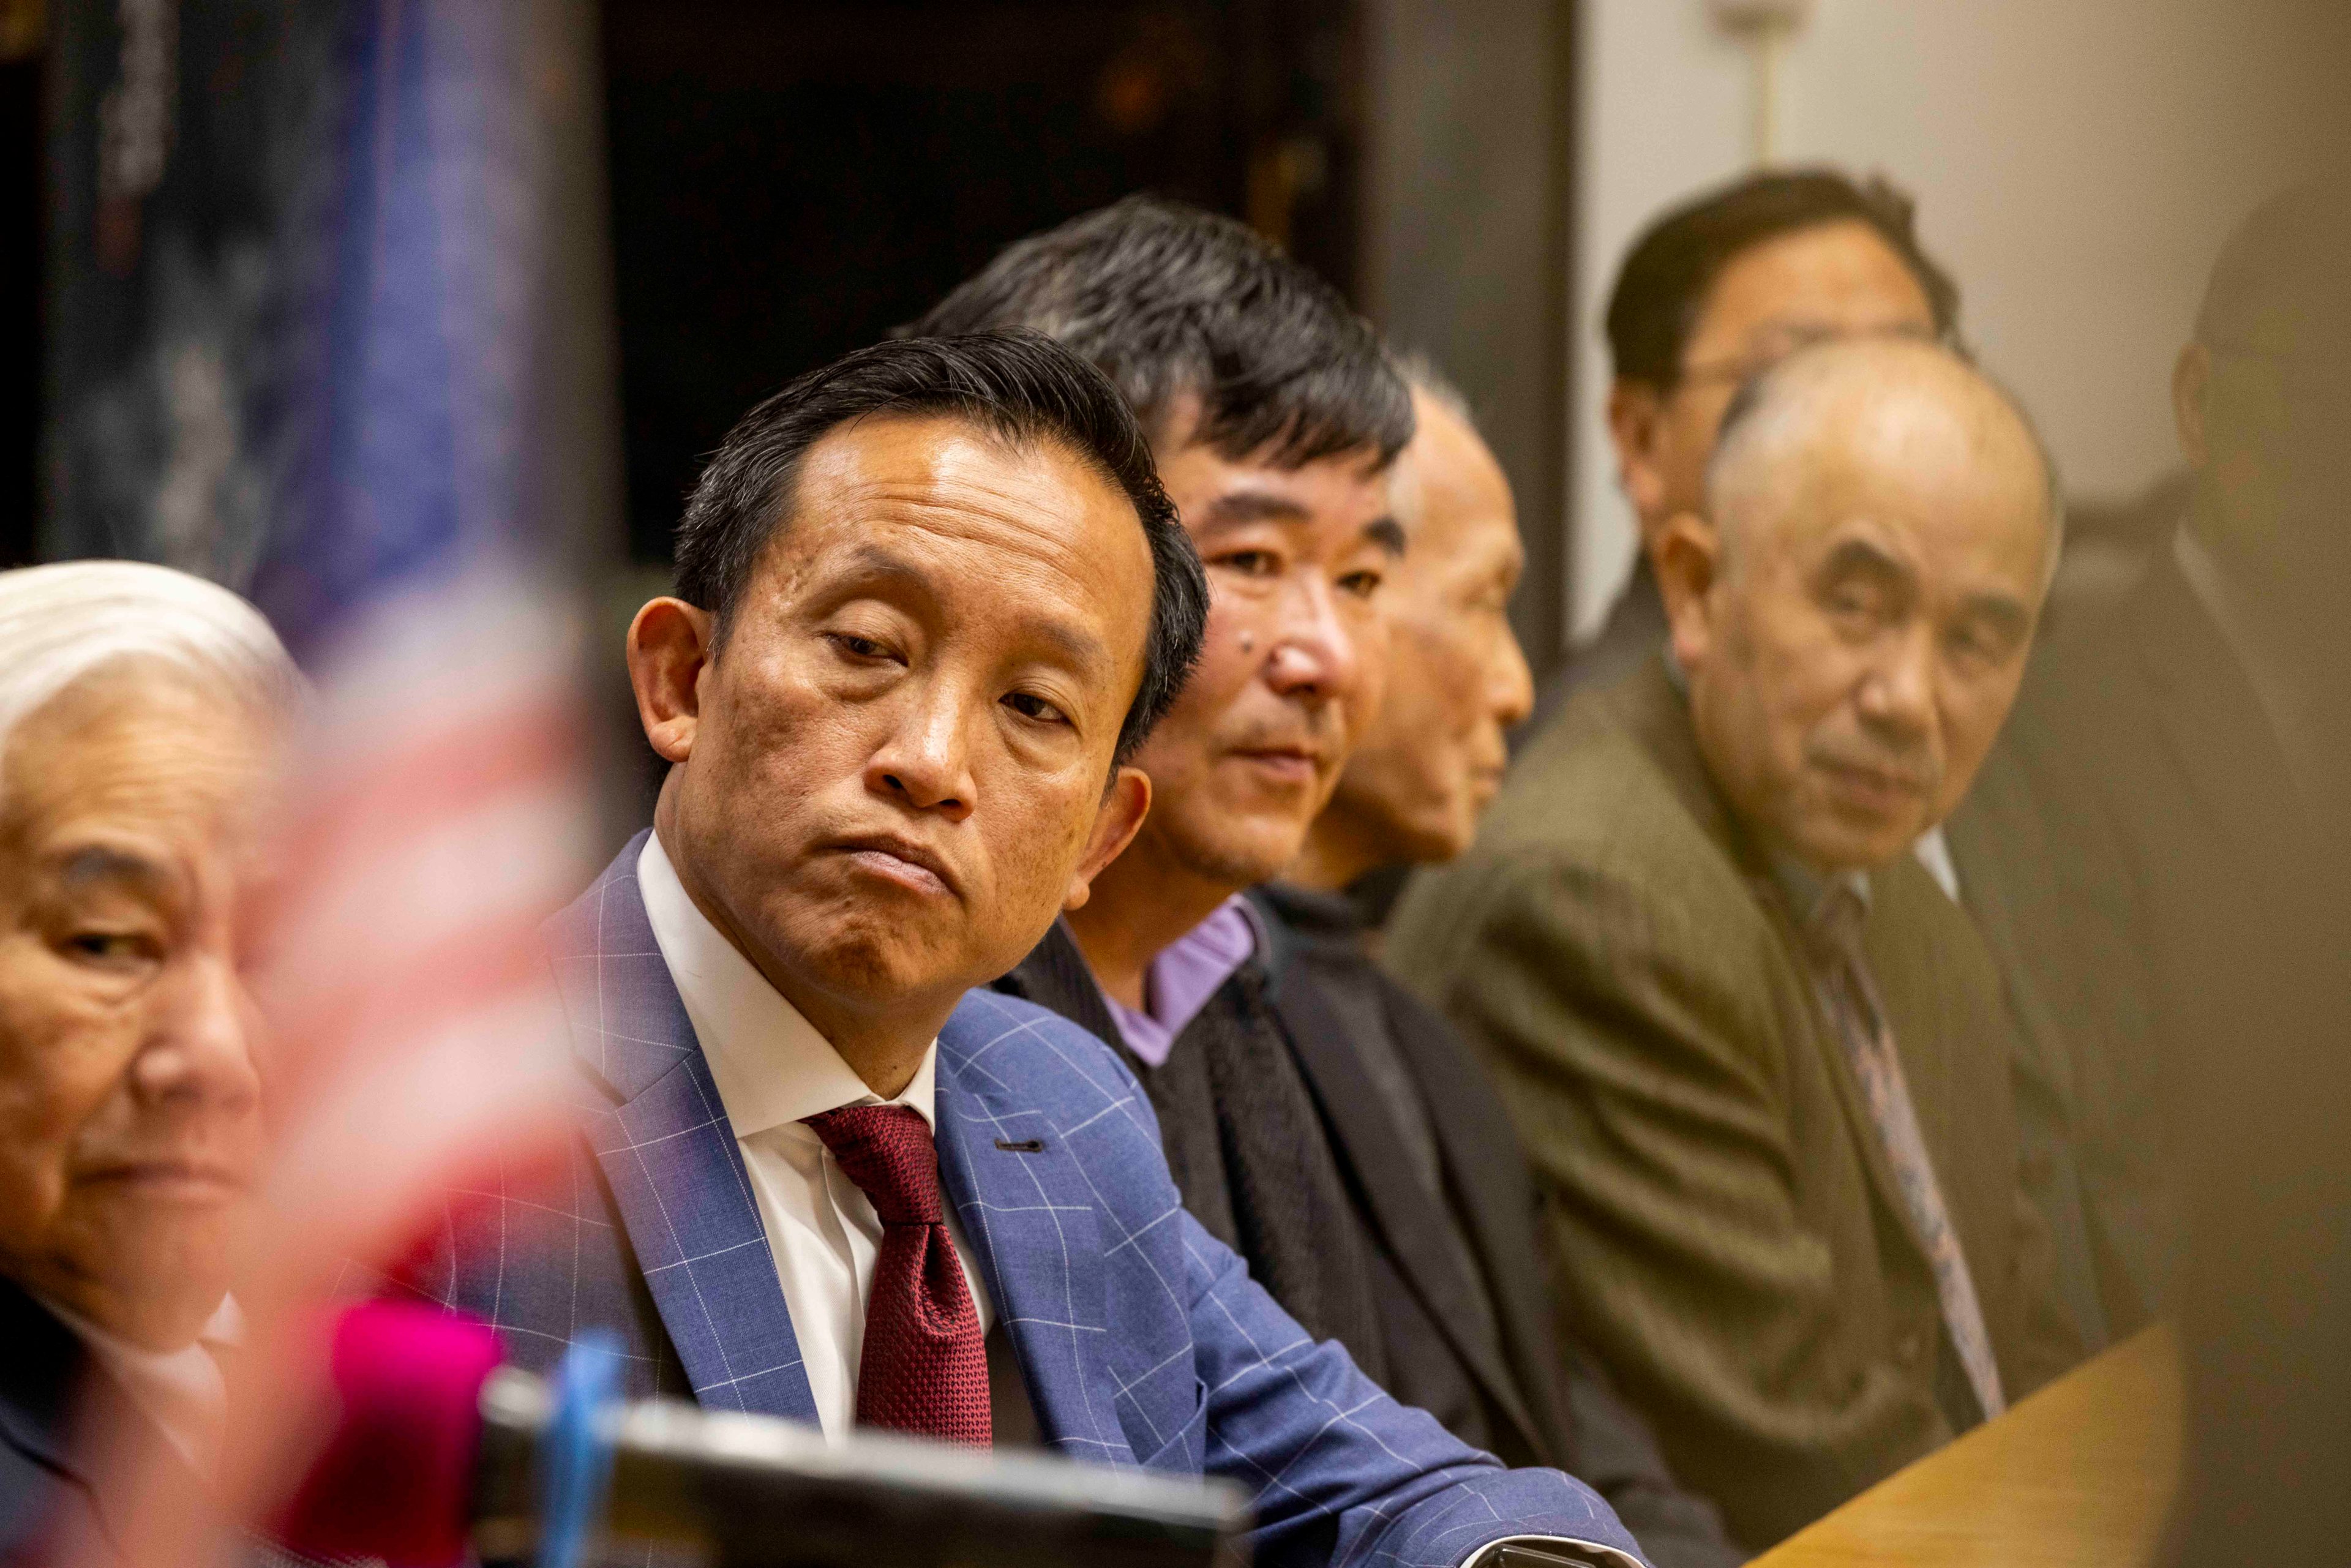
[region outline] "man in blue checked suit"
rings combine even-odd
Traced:
[[[580,1071],[582,1137],[560,1169],[510,1172],[451,1199],[446,1232],[402,1277],[407,1289],[496,1323],[517,1363],[543,1370],[581,1330],[605,1326],[622,1336],[632,1388],[845,1429],[878,1426],[967,1443],[1034,1441],[1083,1460],[1234,1477],[1256,1491],[1260,1560],[1271,1563],[1484,1564],[1513,1542],[1569,1564],[1634,1564],[1634,1542],[1593,1493],[1556,1470],[1508,1470],[1373,1385],[1335,1343],[1313,1343],[1180,1206],[1147,1100],[1100,1040],[1036,1007],[973,988],[1017,962],[1135,832],[1151,785],[1127,760],[1196,656],[1207,612],[1204,580],[1131,413],[1107,379],[1036,335],[990,334],[885,343],[801,379],[747,415],[706,468],[679,531],[679,595],[647,603],[630,629],[629,667],[648,739],[669,764],[653,823],[548,931]]]

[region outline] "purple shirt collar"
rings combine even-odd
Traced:
[[[1177,1037],[1227,979],[1264,944],[1257,913],[1243,895],[1229,897],[1198,925],[1158,953],[1145,972],[1145,1009],[1138,1011],[1104,994],[1104,1000],[1134,1055],[1155,1068],[1164,1065]]]

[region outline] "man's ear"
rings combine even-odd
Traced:
[[[699,681],[711,658],[715,622],[710,612],[670,596],[650,600],[637,613],[629,629],[626,652],[629,673],[643,731],[655,752],[669,763],[682,763],[690,756],[699,716]]]
[[[1620,378],[1613,382],[1607,405],[1607,422],[1617,461],[1620,486],[1638,517],[1652,517],[1666,505],[1667,483],[1662,448],[1666,434],[1663,395],[1656,389],[1645,382]]]
[[[1668,520],[1648,549],[1667,610],[1675,655],[1686,669],[1695,669],[1706,660],[1715,637],[1713,591],[1723,570],[1722,541],[1715,525],[1696,512],[1680,512]]]
[[[1092,881],[1130,844],[1146,817],[1153,794],[1149,777],[1141,769],[1128,765],[1118,768],[1102,803],[1083,855],[1072,876],[1064,900],[1063,912],[1077,910],[1090,900]]]
[[[2183,348],[2175,364],[2171,390],[2176,431],[2182,454],[2192,467],[2200,470],[2206,465],[2209,453],[2206,424],[2206,398],[2213,367],[2209,350],[2200,343],[2191,342]]]

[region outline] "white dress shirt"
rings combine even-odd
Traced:
[[[822,1430],[831,1439],[852,1430],[864,1325],[883,1227],[871,1203],[803,1119],[845,1105],[895,1103],[914,1109],[935,1130],[935,1040],[905,1091],[887,1103],[872,1092],[815,1029],[701,913],[684,888],[657,835],[649,836],[637,863],[641,892],[655,939],[701,1045],[746,1165]],[[985,1334],[993,1322],[992,1303],[980,1286],[968,1248],[942,1191],[942,1208]]]
[[[242,1343],[245,1322],[234,1298],[225,1296],[195,1341],[175,1351],[153,1352],[118,1336],[44,1295],[39,1302],[81,1340],[94,1360],[203,1479],[214,1481],[225,1426],[227,1392],[219,1355]]]

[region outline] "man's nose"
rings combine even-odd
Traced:
[[[1496,656],[1489,663],[1489,697],[1492,711],[1503,729],[1511,729],[1526,720],[1532,711],[1536,693],[1531,667],[1515,633],[1506,626],[1500,631]]]
[[[1364,679],[1364,653],[1357,634],[1343,620],[1336,593],[1331,585],[1316,577],[1302,580],[1280,600],[1280,612],[1264,675],[1277,694],[1320,704],[1352,695]]]
[[[133,1064],[133,1082],[141,1098],[156,1103],[203,1105],[218,1112],[241,1113],[257,1102],[261,1088],[256,1062],[256,1012],[242,975],[228,955],[207,955],[179,963],[156,992],[158,1013],[152,1020],[149,1041]]]
[[[883,746],[872,754],[866,768],[867,788],[914,810],[938,812],[956,821],[970,814],[975,790],[968,766],[972,698],[940,683],[916,695]]]
[[[1932,726],[1936,671],[1933,628],[1922,621],[1888,634],[1881,642],[1858,689],[1858,704],[1862,719],[1873,728],[1907,741],[1925,734]]]

